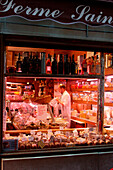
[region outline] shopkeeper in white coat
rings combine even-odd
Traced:
[[[68,127],[70,127],[71,119],[71,100],[70,95],[66,90],[66,88],[64,84],[60,84],[59,87],[59,92],[61,93],[61,97],[59,100],[57,97],[57,102],[59,103],[61,110],[61,116],[69,122],[68,125]]]

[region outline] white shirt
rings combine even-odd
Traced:
[[[63,105],[61,105],[61,111],[62,117],[68,121],[69,122],[68,127],[70,127],[71,113],[71,99],[69,93],[66,91],[65,90],[61,97],[61,103],[62,101]]]

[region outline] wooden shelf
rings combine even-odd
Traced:
[[[77,100],[71,100],[75,102],[75,103],[82,104],[90,104],[97,105],[97,102],[89,101]],[[113,103],[104,103],[104,106],[109,106],[113,107]]]
[[[66,75],[62,74],[64,75],[56,74],[58,75],[48,74],[32,74],[28,73],[30,74],[24,73],[7,73],[3,76],[8,77],[8,76],[11,77],[18,77],[25,78],[23,77],[28,78],[55,78],[53,79],[57,78],[55,79],[60,78],[64,79],[62,78],[67,79],[65,78],[69,79],[67,78],[71,79],[76,78],[78,79],[85,78],[89,79],[87,78],[94,79],[94,78],[99,79],[103,77],[100,75]]]
[[[72,116],[71,119],[80,121],[86,123],[96,126],[96,122],[86,119],[78,117]]]
[[[111,68],[105,68],[105,76],[113,75],[113,69]]]
[[[79,104],[90,104],[97,105],[97,102],[89,101],[76,100],[72,100]],[[11,102],[23,102],[25,100],[8,100]],[[109,106],[113,107],[113,103],[104,103],[104,106]]]
[[[104,103],[104,106],[109,106],[113,107],[113,103]]]
[[[97,88],[78,88],[71,91],[73,92],[77,92],[90,91],[97,91]]]
[[[113,87],[105,87],[105,92],[108,91],[113,91]]]
[[[25,100],[9,100],[9,102],[23,102]]]
[[[71,90],[74,92],[78,92],[89,91],[97,91],[99,89],[95,88],[79,88]],[[107,92],[112,91],[113,91],[113,87],[105,87],[105,92],[109,91]]]
[[[72,100],[76,103],[81,104],[90,104],[97,105],[97,102],[89,101],[77,100]]]

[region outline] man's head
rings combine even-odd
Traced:
[[[58,90],[59,88],[59,91],[62,95],[66,89],[66,86],[64,84],[60,84]]]

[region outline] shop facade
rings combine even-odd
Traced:
[[[51,169],[70,169],[68,168],[85,169],[109,169],[113,168],[112,159],[113,153],[112,148],[113,144],[112,135],[112,91],[113,45],[113,29],[112,2],[94,1],[78,1],[74,2],[56,1],[35,1],[30,2],[7,0],[6,2],[2,1],[0,3],[1,8],[0,11],[0,52],[0,87],[1,91],[0,96],[0,141],[1,169]],[[60,96],[58,87],[61,83],[66,86],[66,90],[71,95],[71,126],[67,128],[67,121],[61,120],[53,108],[51,100]],[[58,70],[62,67],[58,66],[61,59],[63,64],[62,73]],[[74,59],[74,72],[71,70],[73,57]],[[56,65],[52,69],[52,64],[56,57]],[[88,61],[83,60],[84,55]],[[16,64],[21,62],[22,66]],[[48,103],[52,106],[48,108]],[[40,59],[41,65],[38,64]],[[75,69],[76,63],[78,67]],[[23,60],[28,57],[28,60]],[[55,67],[57,69],[55,74]],[[47,110],[42,109],[41,106]],[[65,66],[66,61],[68,64]],[[85,61],[85,67],[83,66]],[[30,61],[31,56],[32,62]]]

